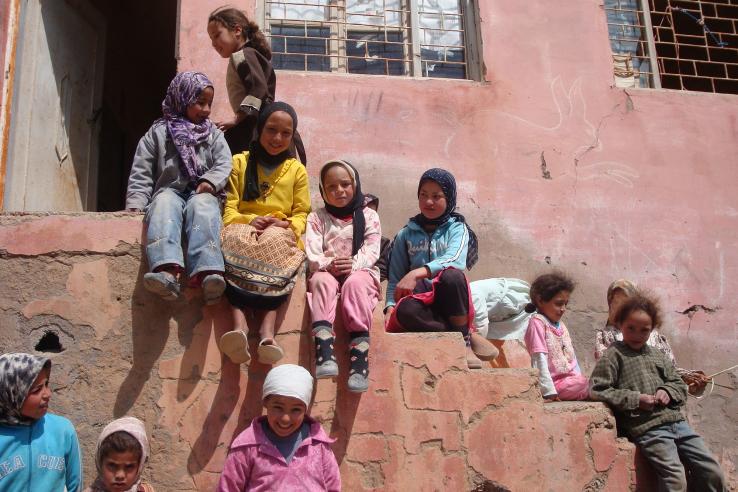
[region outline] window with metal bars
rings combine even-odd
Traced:
[[[607,18],[609,38],[612,50],[616,85],[620,87],[651,87],[738,94],[738,0],[605,0],[604,5]]]
[[[273,54],[272,64],[277,69],[405,76],[416,76],[480,80],[480,70],[478,40],[474,18],[475,9],[470,0],[263,0],[262,29],[270,40]]]

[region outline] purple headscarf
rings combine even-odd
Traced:
[[[191,180],[196,182],[204,170],[196,155],[195,147],[208,139],[213,123],[208,119],[199,124],[194,123],[188,119],[186,113],[188,106],[194,103],[206,87],[214,87],[212,82],[201,72],[179,72],[171,81],[165,98],[162,103],[163,120],[166,124],[170,135],[181,158],[181,169]]]

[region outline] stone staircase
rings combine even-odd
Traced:
[[[53,412],[68,416],[76,425],[83,447],[86,477],[94,475],[94,442],[107,420],[130,413],[145,420],[152,442],[152,455],[146,475],[158,490],[213,490],[230,442],[261,410],[261,386],[268,367],[254,361],[247,367],[236,366],[221,355],[215,341],[232,326],[228,302],[205,308],[197,291],[185,291],[185,298],[172,305],[151,297],[142,287],[141,216],[126,214],[38,215],[0,215],[0,347],[5,351],[32,351],[46,331],[55,333],[63,350],[52,355]],[[347,338],[339,328],[336,346],[341,374],[336,380],[318,380],[311,412],[337,440],[333,448],[341,467],[344,491],[557,491],[634,490],[636,478],[632,444],[616,437],[614,418],[605,405],[589,402],[544,404],[524,349],[516,342],[500,343],[504,355],[492,367],[471,371],[466,368],[464,348],[459,334],[385,334],[378,309],[371,337],[369,392],[358,396],[346,391]],[[287,307],[280,313],[278,341],[287,353],[285,360],[313,369],[313,358],[304,282],[299,282]],[[255,355],[257,339],[250,336],[250,352]],[[258,320],[247,320],[254,328]]]

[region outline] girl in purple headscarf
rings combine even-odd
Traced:
[[[232,166],[232,157],[222,132],[213,125],[209,119],[214,92],[213,84],[204,74],[197,72],[183,72],[176,75],[170,84],[162,106],[163,117],[157,120],[140,140],[133,162],[127,190],[126,209],[130,211],[145,211],[145,221],[147,225],[146,250],[150,271],[144,275],[144,287],[167,300],[176,300],[180,295],[179,277],[185,271],[193,286],[201,286],[205,303],[214,304],[219,300],[225,288],[223,259],[220,246],[220,232],[222,227],[221,208],[224,191]],[[183,234],[186,239],[186,250],[181,246]]]

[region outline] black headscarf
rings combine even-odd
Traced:
[[[258,163],[269,169],[276,167],[290,157],[290,151],[289,147],[284,151],[276,155],[269,154],[260,143],[260,138],[269,116],[278,111],[283,111],[287,113],[291,116],[293,123],[293,137],[296,130],[298,121],[296,112],[293,107],[284,102],[274,102],[262,108],[259,114],[256,131],[256,135],[252,141],[249,148],[249,157],[247,162],[246,179],[243,194],[243,201],[251,201],[257,199],[261,194],[258,179]]]
[[[352,250],[352,256],[356,255],[364,243],[365,228],[364,205],[364,196],[361,191],[361,187],[359,175],[355,168],[349,162],[342,160],[332,160],[323,165],[320,172],[319,190],[324,200],[327,212],[337,218],[343,218],[351,215],[353,219]],[[354,184],[354,195],[351,201],[343,207],[337,207],[329,204],[326,199],[325,191],[323,187],[323,182],[325,174],[330,168],[337,165],[343,167],[348,172],[352,179]]]
[[[476,263],[478,259],[478,243],[476,234],[466,222],[465,216],[455,211],[457,196],[455,177],[449,172],[443,169],[437,168],[433,168],[424,172],[420,179],[418,187],[418,197],[423,183],[430,180],[435,182],[441,187],[446,199],[446,208],[443,214],[439,217],[435,219],[430,219],[426,217],[421,213],[410,219],[423,227],[427,225],[433,225],[438,226],[444,223],[453,217],[458,221],[464,223],[469,233],[469,242],[466,259],[466,265],[467,269],[471,269]]]

